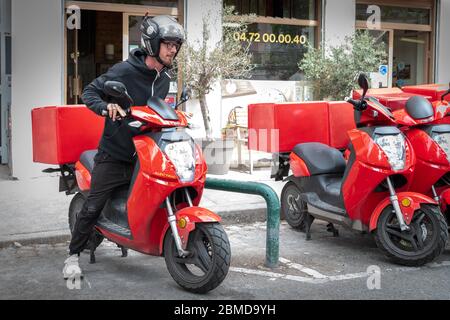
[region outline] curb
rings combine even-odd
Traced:
[[[18,243],[22,246],[45,244],[49,245],[67,242],[71,240],[71,235],[68,229],[60,229],[62,230],[50,231],[45,231],[20,235],[10,235],[7,240],[6,237],[0,237],[0,249],[4,249],[13,246]],[[255,208],[253,209],[227,211],[218,211],[217,213],[222,219],[222,224],[226,226],[236,224],[250,224],[256,222],[262,222],[266,221],[267,212],[266,208]]]
[[[62,231],[58,233],[47,235],[38,235],[42,232],[37,233],[33,233],[26,237],[19,237],[15,236],[14,239],[8,240],[0,240],[0,249],[4,249],[12,246],[16,246],[16,242],[22,246],[27,246],[41,244],[45,244],[49,245],[67,242],[70,241],[71,237],[70,233]]]

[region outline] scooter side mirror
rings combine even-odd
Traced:
[[[184,87],[182,91],[181,97],[181,101],[187,102],[190,98],[190,90],[188,88]]]
[[[126,98],[131,106],[135,103],[134,102],[130,95],[128,94],[126,86],[123,83],[115,81],[106,81],[104,85],[104,92],[108,95],[115,98]]]
[[[365,74],[361,73],[358,78],[358,84],[363,91],[362,99],[364,99],[366,95],[369,88],[369,82]]]
[[[120,82],[114,81],[107,81],[104,86],[104,90],[107,95],[118,98],[122,98],[126,96],[127,92],[127,90],[124,84]]]
[[[189,100],[190,98],[190,90],[188,88],[184,87],[182,91],[181,97],[180,98],[180,102],[175,106],[175,110],[178,110],[179,106],[183,104]]]

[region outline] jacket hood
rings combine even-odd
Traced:
[[[147,56],[146,52],[143,49],[139,48],[135,49],[131,52],[127,61],[129,63],[141,72],[148,73],[150,74],[155,72],[155,70],[150,70],[147,65],[146,66],[145,60]]]

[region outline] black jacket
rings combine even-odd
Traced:
[[[170,77],[167,70],[163,69],[159,74],[156,70],[150,70],[145,63],[146,53],[141,49],[136,49],[130,53],[130,57],[127,61],[119,63],[112,67],[108,72],[96,79],[84,89],[82,97],[83,103],[87,105],[89,109],[101,116],[103,111],[107,109],[108,103],[116,103],[125,108],[131,107],[124,101],[118,101],[108,96],[104,93],[104,85],[106,81],[118,81],[123,83],[134,102],[134,106],[146,106],[149,98],[155,96],[165,100],[168,93],[170,84]],[[132,139],[132,133],[128,130],[126,121],[118,121],[114,122],[106,116],[104,133],[100,142],[99,149],[104,151],[111,155],[116,160],[128,162],[133,162],[135,153],[135,148]]]

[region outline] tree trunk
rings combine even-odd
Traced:
[[[212,133],[211,124],[208,106],[207,107],[206,96],[204,95],[200,95],[199,99],[202,113],[206,134],[206,138],[208,141],[212,141],[213,140]]]

